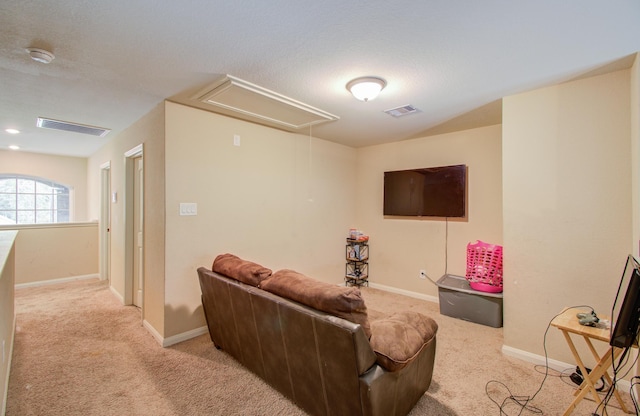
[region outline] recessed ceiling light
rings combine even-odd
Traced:
[[[9,145],[9,147],[8,145],[9,149],[14,150],[18,150],[21,148],[17,145]]]
[[[20,132],[19,130],[11,128],[9,128],[5,129],[6,132],[10,134],[19,134]]]

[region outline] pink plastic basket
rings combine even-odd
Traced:
[[[469,243],[467,246],[467,257],[466,278],[469,282],[471,288],[475,290],[495,293],[502,292],[503,288],[503,247],[499,245],[489,244],[479,240],[474,244]]]

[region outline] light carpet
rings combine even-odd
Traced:
[[[306,415],[299,408],[212,344],[208,334],[163,349],[141,323],[140,309],[119,304],[104,281],[84,280],[31,288],[17,289],[16,294],[16,332],[8,392],[7,415],[252,415]],[[433,317],[439,324],[435,368],[430,388],[413,409],[409,415],[532,415],[535,409],[524,409],[507,399],[510,394],[530,397],[539,389],[544,377],[544,369],[502,354],[502,330],[439,315],[438,304],[370,288],[361,288],[372,320],[402,310],[415,310]],[[560,415],[571,401],[575,385],[552,369],[540,391],[530,404],[545,415]],[[594,401],[584,400],[573,415],[590,415],[596,408]],[[623,415],[614,401],[607,408],[609,416]],[[625,394],[626,404],[631,405],[629,395]],[[504,405],[502,411],[494,401]]]

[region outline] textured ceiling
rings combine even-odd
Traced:
[[[340,120],[315,126],[312,135],[356,147],[500,122],[500,99],[505,96],[578,77],[602,67],[615,68],[640,49],[640,0],[546,0],[527,2],[489,0],[474,2],[457,0],[417,1],[318,1],[286,0],[226,2],[203,0],[180,2],[141,0],[73,0],[44,1],[4,0],[0,5],[0,150],[15,142],[26,151],[88,156],[165,99],[184,100],[188,93],[202,88],[227,73],[339,116]],[[377,74],[389,83],[377,99],[366,103],[355,100],[344,87],[351,78]],[[35,121],[38,116],[113,129],[105,138],[35,128]],[[57,58],[47,66],[30,60],[24,49],[31,46],[51,50]],[[410,103],[421,112],[395,119],[382,111]],[[3,130],[12,126],[24,133],[13,137]]]

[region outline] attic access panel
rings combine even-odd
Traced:
[[[227,75],[206,90],[195,97],[200,102],[226,110],[225,114],[234,114],[241,118],[256,119],[264,122],[290,128],[297,129],[324,122],[338,120],[339,117],[277,93],[232,76]]]

